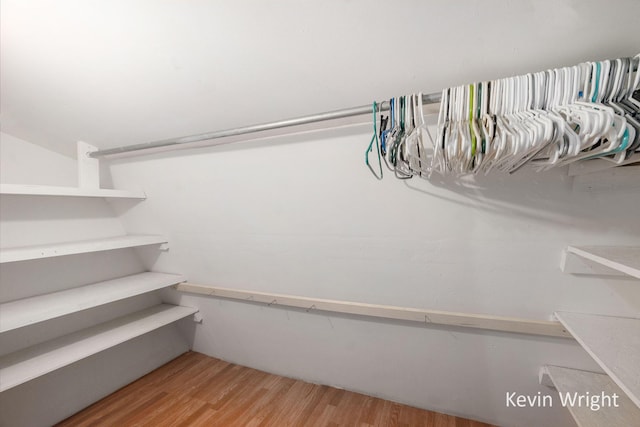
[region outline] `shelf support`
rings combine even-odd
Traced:
[[[387,319],[415,322],[425,325],[438,325],[480,329],[514,333],[566,338],[572,338],[559,321],[546,321],[530,319],[505,317],[471,313],[449,312],[406,307],[361,303],[348,301],[324,299],[226,288],[202,285],[186,282],[171,286],[178,291],[234,300],[246,303],[263,303],[270,307],[289,307],[303,310],[307,313],[328,312]]]
[[[100,180],[99,159],[91,157],[89,155],[93,152],[98,151],[99,148],[78,140],[77,145],[78,182],[80,188],[100,189]]]
[[[539,384],[547,387],[554,388],[555,390],[555,385],[552,380],[549,373],[547,366],[542,366],[539,370]]]
[[[617,276],[620,277],[626,276],[625,274],[575,254],[565,249],[562,253],[561,263],[560,267],[562,272],[572,274],[595,275]]]
[[[587,274],[598,274],[634,277],[640,279],[640,247],[596,246],[568,246],[564,252],[561,264],[561,270],[566,273]]]
[[[193,322],[196,323],[202,324],[203,322],[203,317],[201,313],[199,312],[197,312],[193,314]]]

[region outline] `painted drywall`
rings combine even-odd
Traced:
[[[527,169],[512,176],[494,175],[471,178],[398,181],[388,172],[382,182],[375,179],[362,162],[369,133],[335,136],[309,135],[112,161],[110,169],[115,187],[141,187],[148,193],[148,201],[119,214],[128,232],[165,232],[172,243],[171,250],[145,262],[150,268],[183,272],[191,282],[227,287],[370,303],[549,320],[556,310],[635,316],[640,314],[640,288],[637,281],[618,278],[574,276],[560,272],[561,251],[569,244],[639,244],[640,227],[635,214],[640,206],[635,190],[585,191],[575,189],[566,169],[539,174]],[[537,382],[538,367],[549,364],[599,370],[586,353],[571,340],[412,325],[228,301],[173,292],[164,293],[165,300],[199,307],[205,321],[194,330],[194,349],[226,360],[309,381],[333,385],[421,407],[509,426],[573,425],[565,408],[523,409],[505,408],[505,394],[512,391],[534,394],[551,392]]]
[[[190,345],[174,324],[153,332],[11,389],[0,394],[0,426],[48,426],[69,416],[175,357],[188,349]],[[121,235],[125,232],[113,210],[113,205],[120,203],[120,209],[126,209],[137,201],[108,202],[101,199],[0,195],[0,249],[19,246],[71,241]],[[98,282],[144,271],[143,265],[132,249],[113,251],[8,263],[0,265],[0,303]],[[56,185],[74,185],[76,176],[75,160],[7,135],[2,134],[1,183]],[[157,292],[143,295],[0,334],[0,356],[152,306],[161,302]],[[153,256],[155,249],[147,248],[146,257]]]
[[[145,142],[356,106],[414,91],[437,92],[448,86],[536,71],[580,62],[636,54],[640,45],[636,18],[640,13],[640,3],[635,0],[470,0],[458,1],[436,0],[333,0],[321,2],[310,0],[173,1],[81,0],[2,0],[0,8],[0,106],[3,131],[74,157],[76,140],[82,140],[103,147]]]
[[[58,2],[5,0],[0,5],[0,116],[3,131],[73,157],[77,139],[103,148],[168,138],[358,105],[414,91],[435,92],[447,86],[637,53],[640,39],[635,18],[640,12],[640,3],[632,0],[440,1],[231,2],[69,1]],[[557,309],[637,316],[639,287],[630,281],[566,276],[558,271],[560,252],[568,243],[638,244],[638,200],[633,192],[576,192],[564,172],[421,183],[373,180],[361,163],[369,135],[352,133],[271,140],[273,144],[177,153],[111,164],[112,182],[119,188],[145,188],[150,198],[142,204],[115,206],[127,232],[164,232],[172,240],[170,252],[141,254],[147,267],[188,274],[192,281],[233,287],[348,300],[547,319]],[[537,392],[537,369],[543,362],[596,369],[583,350],[568,341],[415,326],[290,311],[166,293],[164,298],[199,305],[206,321],[192,332],[196,350],[265,370],[353,389],[424,407],[510,425],[572,425],[562,407],[543,411],[504,409],[505,391]]]
[[[46,149],[42,147],[0,131],[0,182],[11,184],[25,184],[63,186],[77,186],[78,181],[76,163],[74,159]]]

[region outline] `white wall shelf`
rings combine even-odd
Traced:
[[[543,373],[549,376],[554,387],[562,394],[570,394],[585,395],[587,391],[591,396],[604,394],[611,397],[616,393],[618,407],[604,406],[597,410],[593,410],[588,406],[568,405],[568,409],[579,427],[627,427],[640,425],[640,408],[634,404],[624,392],[605,374],[596,373],[554,366],[547,366],[543,369]],[[557,400],[553,403],[562,403]],[[541,383],[545,382],[541,377]]]
[[[561,265],[562,271],[570,273],[589,273],[596,274],[600,272],[593,269],[581,270],[576,264],[572,262],[573,257],[579,257],[608,268],[640,279],[640,247],[599,246],[568,246]]]
[[[186,279],[181,275],[152,272],[146,272],[112,280],[91,284],[57,292],[0,304],[0,333],[26,326],[65,315],[163,288],[182,282]]]
[[[564,312],[555,312],[556,317],[611,378],[629,397],[636,405],[640,406],[640,319]]]
[[[0,263],[4,263],[60,256],[102,251],[125,248],[167,243],[167,239],[161,236],[151,235],[126,235],[122,236],[101,239],[87,240],[45,245],[16,247],[0,249]]]
[[[146,199],[146,194],[142,191],[134,191],[92,188],[68,187],[37,185],[9,184],[0,184],[0,195],[7,195],[36,196],[58,196],[81,197],[113,198],[130,199]]]
[[[9,354],[0,358],[0,392],[4,391],[100,352],[198,312],[195,308],[162,304],[142,311],[125,316],[55,339]]]

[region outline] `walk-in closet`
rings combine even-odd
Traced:
[[[595,1],[552,0],[377,1],[354,0],[306,1],[0,0],[0,427],[81,426],[211,426],[640,427],[640,161],[640,3],[633,0]]]

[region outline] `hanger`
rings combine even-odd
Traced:
[[[399,107],[397,110],[399,121],[398,131],[394,139],[394,141],[390,151],[391,162],[396,178],[401,179],[411,179],[413,176],[406,164],[402,154],[402,148],[401,144],[403,143],[406,136],[406,113],[407,107],[406,96],[399,97]]]
[[[373,134],[369,145],[365,153],[365,163],[373,175],[379,180],[383,180],[383,174],[381,157],[380,144],[378,139],[378,135],[376,125],[376,116],[378,108],[375,100],[372,107],[373,115]],[[377,174],[371,165],[369,161],[369,155],[373,149],[373,145],[374,141],[376,145],[376,151],[378,158],[379,170],[379,174]]]
[[[381,111],[380,116],[380,125],[379,132],[380,148],[380,152],[382,156],[386,156],[386,138],[389,132],[387,129],[389,120],[389,116],[384,116]],[[382,110],[382,106],[380,109]]]
[[[428,152],[425,148],[424,139],[425,132],[430,139],[431,137],[425,123],[422,101],[422,93],[410,95],[411,113],[413,130],[406,138],[405,142],[406,148],[406,154],[412,174],[422,177],[425,175],[430,175],[432,171],[428,158]],[[433,139],[430,144],[433,148]]]
[[[421,93],[390,99],[390,116],[380,115],[379,137],[380,141],[379,158],[380,172],[382,159],[398,179],[409,179],[416,175],[429,180],[433,173],[458,175],[488,173],[495,170],[511,174],[530,163],[536,171],[542,171],[584,160],[599,158],[619,164],[640,152],[640,54],[634,57],[582,63],[574,66],[548,70],[524,75],[452,87],[443,90],[434,139],[425,125]],[[366,158],[367,164],[377,177],[369,163],[369,154],[378,139],[372,137]],[[377,130],[374,118],[374,132]]]

